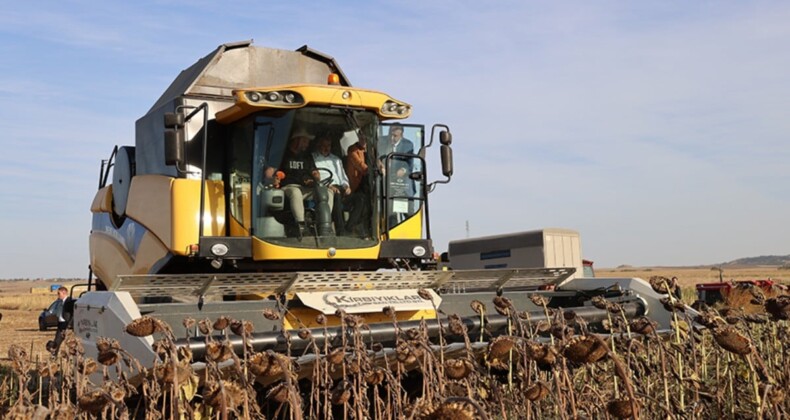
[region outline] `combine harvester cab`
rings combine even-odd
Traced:
[[[421,125],[398,122],[411,115],[411,106],[386,94],[352,87],[334,59],[305,46],[294,51],[255,47],[249,42],[223,45],[182,72],[137,124],[135,146],[118,147],[102,166],[99,189],[91,206],[93,217],[90,239],[91,288],[74,305],[74,332],[91,358],[99,356],[96,344],[109,337],[145,367],[155,366],[161,359],[154,341],[168,336],[178,348],[187,348],[196,367],[203,363],[212,340],[225,342],[238,353],[271,351],[299,355],[310,349],[337,350],[364,324],[364,342],[378,360],[394,358],[408,331],[420,331],[439,351],[464,349],[470,339],[481,349],[487,341],[561,312],[551,308],[567,308],[586,320],[593,332],[609,314],[591,303],[596,295],[621,306],[624,317],[652,316],[662,328],[669,328],[668,316],[650,286],[638,279],[571,279],[574,267],[483,270],[437,270],[429,228],[428,195],[437,184],[449,182],[453,172],[450,129],[440,123],[427,130]],[[303,153],[323,153],[321,142],[355,174],[346,181],[338,169],[317,168],[317,176]],[[426,158],[436,136],[444,179],[428,183]],[[463,326],[464,334],[444,329],[453,313]],[[347,184],[353,191],[348,202],[333,199]]]

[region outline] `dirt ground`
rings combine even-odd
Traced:
[[[53,283],[37,281],[0,281],[0,312],[3,316],[0,320],[0,365],[9,364],[8,349],[11,344],[16,343],[22,345],[34,359],[43,360],[49,356],[45,349],[46,342],[54,338],[55,332],[54,328],[44,332],[38,330],[37,320],[42,308],[48,306],[55,298],[55,293],[45,294],[30,294],[31,287],[47,287]],[[693,288],[695,283],[714,282],[719,280],[719,271],[708,268],[683,268],[661,267],[650,268],[636,267],[613,269],[596,269],[596,277],[638,277],[646,280],[653,276],[677,277],[682,287]],[[771,278],[786,284],[790,284],[790,271],[779,270],[775,267],[761,267],[757,268],[725,268],[722,276],[725,281],[732,280],[761,279]]]
[[[9,364],[8,353],[9,346],[15,343],[24,347],[34,360],[43,360],[49,357],[45,347],[47,341],[53,339],[55,334],[55,328],[44,331],[38,331],[38,317],[42,309],[55,300],[57,296],[55,292],[47,293],[31,293],[31,288],[47,288],[54,283],[45,281],[0,281],[0,323],[0,365]],[[68,283],[61,283],[67,286],[72,285]]]
[[[55,329],[51,329],[47,331],[39,331],[37,323],[38,315],[40,311],[22,310],[10,310],[2,309],[0,312],[4,315],[0,321],[0,364],[9,364],[8,349],[11,344],[15,343],[23,346],[28,353],[32,356],[32,360],[43,360],[50,357],[45,348],[46,342],[54,338],[55,333]]]

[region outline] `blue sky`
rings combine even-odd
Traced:
[[[335,57],[355,86],[381,90],[414,105],[413,122],[449,124],[453,130],[456,174],[451,184],[438,187],[430,202],[435,246],[444,251],[449,240],[463,238],[468,220],[472,237],[558,226],[580,231],[585,256],[603,268],[621,265],[682,265],[716,263],[747,256],[790,253],[790,169],[790,82],[786,76],[790,63],[790,2],[466,1],[223,2],[199,1],[63,1],[5,2],[0,5],[0,227],[0,277],[84,277],[88,269],[89,206],[97,187],[99,164],[116,144],[133,144],[135,120],[143,115],[178,73],[223,43],[251,39],[258,45],[293,50],[305,44]]]

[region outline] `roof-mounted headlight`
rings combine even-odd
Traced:
[[[290,107],[296,105],[300,105],[304,103],[304,98],[297,92],[289,90],[285,90],[281,91],[248,91],[244,93],[247,100],[250,104],[272,106],[282,105]]]
[[[381,107],[380,111],[383,116],[402,117],[406,117],[410,114],[411,110],[410,105],[399,103],[393,100],[387,100]]]

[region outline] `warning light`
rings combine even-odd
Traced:
[[[329,85],[340,85],[340,79],[338,74],[334,73],[330,73],[328,77],[327,82]]]

